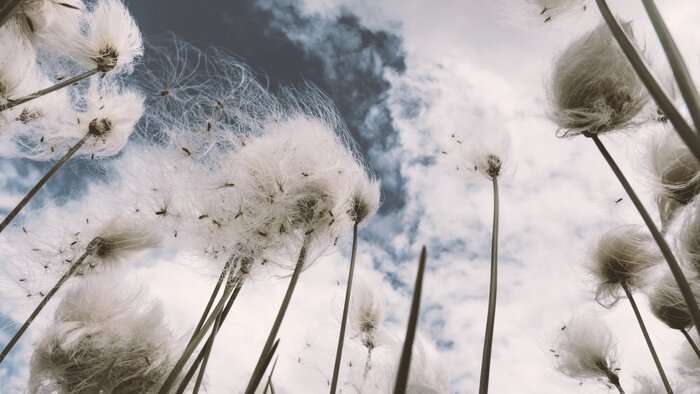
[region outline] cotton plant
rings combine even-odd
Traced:
[[[580,135],[592,139],[632,201],[645,223],[679,285],[690,308],[695,322],[700,324],[700,311],[691,291],[687,280],[675,255],[651,216],[621,170],[600,139],[599,135],[629,128],[636,125],[636,118],[648,101],[645,86],[637,76],[626,55],[617,45],[615,38],[606,24],[601,24],[592,31],[573,41],[555,62],[549,89],[550,112],[549,117],[559,128],[557,135],[561,137],[574,137]],[[620,28],[625,30],[627,35],[632,35],[631,25],[625,24]]]
[[[32,354],[29,390],[34,393],[92,393],[104,391],[109,392],[154,392],[165,377],[174,359],[177,342],[167,327],[161,303],[153,300],[139,287],[125,281],[122,274],[112,272],[109,276],[94,276],[79,283],[64,294],[53,321],[42,334]]]
[[[617,349],[617,341],[610,330],[601,319],[591,312],[586,312],[573,317],[569,323],[564,326],[556,340],[554,348],[558,369],[565,375],[574,379],[601,382],[616,387],[620,394],[626,393],[620,384],[619,371],[619,357]]]

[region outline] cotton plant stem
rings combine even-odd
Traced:
[[[190,342],[195,337],[197,333],[201,328],[205,321],[217,296],[219,291],[222,284],[226,279],[226,277],[229,273],[233,264],[235,257],[231,256],[227,261],[224,266],[210,297],[206,306],[201,316],[199,321],[194,330],[190,339]]]
[[[76,76],[66,80],[64,80],[56,84],[23,97],[16,99],[8,100],[7,103],[0,105],[0,112],[10,109],[48,94],[59,90],[65,87],[76,83],[93,75],[97,74],[100,71],[96,68],[82,73]]]
[[[32,313],[7,344],[0,354],[0,365],[8,354],[46,305],[67,280],[78,270],[86,258],[94,254],[97,249],[99,248],[103,241],[100,237],[93,239],[87,247],[85,252],[73,263],[69,269],[59,280],[50,291],[46,294],[42,300],[37,306]]]
[[[75,144],[71,147],[65,155],[57,162],[50,169],[37,183],[23,198],[5,218],[0,225],[0,233],[6,228],[36,194],[61,167],[81,148],[92,135],[92,133],[88,132]]]
[[[369,348],[368,351],[366,360],[363,372],[363,381],[366,381],[368,375],[371,368],[371,362],[372,348]]]
[[[344,340],[349,309],[354,271],[356,257],[358,236],[358,224],[356,221],[353,227],[353,237],[351,257],[345,296],[344,305],[337,348],[333,375],[331,385],[330,393],[333,394],[336,392],[342,356]]]
[[[264,371],[265,358],[269,353],[276,338],[289,305],[295,288],[302,270],[305,264],[307,250],[309,237],[305,236],[303,243],[300,249],[299,256],[284,298],[265,344],[259,357],[254,371],[246,388],[245,394],[253,394],[256,387],[256,381],[259,382],[262,378]]]
[[[420,309],[420,300],[422,292],[422,284],[424,275],[427,253],[425,245],[422,249],[419,261],[419,265],[415,283],[412,302],[407,329],[395,382],[394,394],[405,394],[407,389],[410,372],[410,366],[414,340],[418,322]]]
[[[637,305],[627,283],[623,281],[621,285],[629,301],[644,337],[645,340],[651,354],[664,386],[668,394],[673,394],[673,391],[663,368],[657,354]]]
[[[687,280],[683,273],[681,268],[666,241],[637,195],[616,163],[597,135],[590,136],[618,179],[643,219],[654,239],[661,251],[677,283],[687,305],[696,329],[700,334],[700,310]]]
[[[483,352],[482,357],[481,373],[480,377],[479,394],[484,394],[488,393],[493,336],[495,321],[497,294],[497,273],[498,251],[499,206],[499,193],[497,177],[492,177],[494,205],[493,216],[492,244],[491,249],[491,264],[490,283],[489,300]]]
[[[634,45],[624,31],[606,3],[606,0],[595,0],[604,19],[631,65],[659,107],[672,124],[683,141],[699,162],[700,160],[700,139],[697,134],[675,107],[663,90],[650,71],[637,51]]]
[[[24,0],[7,0],[5,5],[0,10],[0,27],[2,27],[12,16]]]
[[[209,338],[203,350],[204,352],[203,358],[195,384],[192,393],[194,394],[198,394],[200,389],[208,362],[209,356],[213,347],[214,342],[219,329],[222,323],[222,315],[219,315],[215,323]]]
[[[700,129],[700,98],[691,76],[680,52],[667,27],[656,5],[654,0],[642,0],[643,4],[655,30],[665,52],[681,94],[685,102],[695,126],[696,131]]]
[[[680,330],[699,359],[700,359],[700,349],[690,336],[688,332],[684,329],[680,329]]]
[[[271,348],[266,356],[263,360],[262,368],[263,372],[267,369],[272,358],[275,354],[280,341],[281,340],[277,339]],[[263,376],[262,374],[255,376],[255,379],[250,383],[252,388],[251,392],[255,392],[261,381]]]
[[[210,315],[192,340],[186,347],[182,354],[159,390],[159,394],[168,394],[176,381],[178,376],[184,367],[187,361],[195,350],[206,334],[209,329],[215,322],[221,312],[224,308],[229,298],[234,290],[234,286],[226,285],[223,295]]]
[[[272,384],[272,377],[278,360],[278,356],[277,356],[274,362],[269,375],[268,378],[264,392],[264,394],[267,394],[268,390],[269,388],[271,392],[273,394],[276,393]]]

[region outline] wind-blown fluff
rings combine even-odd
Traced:
[[[654,315],[662,322],[672,329],[687,329],[693,325],[693,320],[687,307],[687,305],[673,276],[669,272],[648,291],[649,306]],[[696,298],[700,297],[700,288],[692,281],[688,281]]]
[[[593,313],[585,313],[574,317],[561,332],[555,347],[558,355],[559,370],[565,375],[575,379],[594,380],[602,379],[619,386],[619,380],[617,373],[618,358],[616,349],[617,343],[607,326]]]
[[[88,31],[84,41],[77,44],[76,51],[78,60],[91,67],[96,67],[102,72],[108,72],[112,70],[131,72],[133,68],[133,62],[143,54],[143,45],[141,33],[126,6],[119,0],[99,0],[98,4],[87,17]]]
[[[560,129],[558,137],[572,137],[583,133],[598,134],[619,130],[630,126],[634,118],[646,105],[648,98],[646,90],[613,37],[608,27],[603,23],[593,30],[570,44],[554,63],[552,78],[549,86],[548,97],[550,104],[549,116]],[[629,36],[633,36],[631,25],[627,23],[622,25]]]
[[[700,274],[700,198],[695,198],[693,202],[688,207],[688,214],[682,219],[679,235],[679,239],[680,253],[683,257],[686,263],[693,267],[696,273]]]
[[[382,329],[384,317],[385,302],[377,287],[366,284],[362,281],[358,281],[353,290],[351,306],[349,319],[352,327],[362,344],[367,350],[371,351],[380,343],[382,336]]]
[[[173,357],[173,337],[165,325],[161,304],[147,299],[141,290],[129,288],[127,284],[110,277],[91,277],[67,292],[58,307],[53,323],[45,332],[39,341],[32,356],[30,378],[30,392],[67,394],[107,392],[122,393],[153,393],[169,370]]]
[[[653,239],[646,229],[635,225],[625,225],[610,230],[601,236],[590,257],[589,270],[596,280],[596,300],[602,305],[608,308],[612,307],[620,298],[625,298],[625,293],[621,290],[623,284],[629,287],[631,291],[641,288],[645,283],[645,275],[647,270],[664,259]]]
[[[29,87],[27,86],[38,71],[36,65],[36,54],[31,42],[22,35],[19,26],[11,20],[0,29],[0,104],[4,104],[10,100],[18,98],[28,93]]]
[[[676,211],[680,206],[687,205],[696,196],[700,193],[700,164],[676,133],[667,131],[659,137],[653,138],[650,144],[648,155],[655,182],[658,186],[656,196],[660,214],[667,223],[671,221]]]

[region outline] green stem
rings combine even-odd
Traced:
[[[681,54],[666,25],[654,1],[652,0],[642,0],[643,4],[655,30],[664,50],[681,93],[686,103],[687,107],[695,125],[696,130],[700,129],[700,99],[694,83]]]
[[[640,214],[660,249],[677,283],[687,305],[696,329],[700,331],[700,310],[687,280],[681,268],[666,241],[641,201],[614,160],[596,134],[592,135],[592,139],[616,176],[633,203]]]
[[[605,21],[619,45],[642,82],[658,105],[672,124],[676,131],[692,153],[700,162],[700,141],[697,136],[697,134],[679,112],[665,93],[648,68],[632,42],[626,34],[609,8],[605,0],[596,0],[596,3]]]
[[[12,17],[16,10],[19,6],[24,0],[8,0],[6,4],[0,10],[0,28]]]
[[[263,374],[269,365],[269,364],[276,352],[280,339],[277,339],[272,346],[266,356],[263,360],[262,366]],[[249,384],[252,384],[252,388],[253,392],[257,389],[262,379],[262,374],[260,375],[256,375],[254,380]]]
[[[266,386],[263,394],[267,394],[269,388],[272,394],[275,394],[274,385],[273,387],[272,381],[272,377],[278,360],[278,356],[277,356],[269,374]]]
[[[59,169],[81,148],[92,135],[92,133],[88,132],[74,145],[67,152],[59,161],[54,164],[51,168],[23,198],[5,218],[0,225],[0,233],[5,229],[26,205]]]
[[[493,187],[494,208],[493,213],[493,225],[491,255],[491,264],[490,283],[489,300],[483,352],[480,379],[479,394],[483,394],[488,393],[492,347],[495,321],[497,294],[497,274],[498,252],[499,207],[499,193],[497,177],[492,177]]]
[[[666,390],[668,394],[673,394],[673,391],[663,368],[657,354],[637,305],[627,283],[623,281],[620,284],[624,291],[631,305],[645,340]]]
[[[344,305],[337,348],[333,375],[331,385],[330,393],[332,394],[336,393],[342,356],[344,340],[349,309],[354,271],[357,250],[358,230],[358,223],[355,221],[353,228],[353,236],[351,257],[345,296]]]
[[[219,277],[205,308],[201,316],[199,321],[194,330],[190,339],[191,342],[204,323],[209,313],[219,291],[222,284],[225,280],[227,275],[231,269],[232,264],[235,259],[233,255],[227,261]]]
[[[92,240],[88,245],[85,252],[73,263],[69,269],[59,280],[36,307],[32,313],[7,344],[0,354],[0,364],[5,359],[8,354],[46,305],[67,280],[78,270],[86,258],[94,253],[104,241],[99,237]]]
[[[404,342],[395,383],[394,394],[405,394],[407,389],[410,372],[410,366],[414,340],[418,323],[420,308],[420,302],[422,290],[422,286],[427,256],[427,251],[425,245],[421,252],[418,270],[415,283],[412,302],[405,339]]]
[[[222,315],[219,315],[215,323],[209,338],[207,341],[203,350],[204,354],[196,381],[193,390],[192,394],[198,394],[202,383],[211,350],[212,350],[215,338],[222,323]]]
[[[308,235],[305,237],[299,253],[298,259],[285,295],[265,344],[259,357],[255,368],[246,388],[245,394],[253,394],[257,386],[256,382],[260,382],[264,373],[265,358],[269,354],[279,330],[291,300],[295,288],[302,270],[305,264],[307,250],[309,239]]]
[[[8,99],[8,102],[0,106],[0,112],[10,109],[48,94],[59,90],[67,86],[74,84],[99,72],[99,69],[91,69],[76,76],[58,83],[49,87],[20,98],[12,100]]]
[[[680,329],[684,336],[695,353],[698,357],[700,360],[700,350],[688,333],[685,329]]]

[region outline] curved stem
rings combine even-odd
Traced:
[[[0,233],[5,229],[26,205],[59,169],[83,146],[92,133],[88,132],[74,145],[67,152],[59,161],[54,164],[51,168],[23,198],[5,218],[0,225]]]
[[[686,105],[693,120],[696,130],[700,129],[700,99],[694,83],[681,54],[666,25],[654,1],[655,0],[642,0],[643,4],[655,30],[665,52],[680,91],[686,103]]]
[[[637,305],[627,283],[624,281],[620,283],[631,305],[645,340],[666,390],[668,394],[673,394],[673,391],[663,368],[657,354]]]
[[[680,329],[684,336],[695,353],[698,357],[700,360],[700,350],[688,333],[685,329]]]
[[[10,18],[14,14],[16,10],[19,6],[24,0],[9,0],[0,10],[0,27],[2,27]]]
[[[98,68],[89,70],[69,79],[60,82],[56,84],[23,97],[17,99],[9,100],[9,98],[7,103],[0,105],[0,112],[10,109],[30,101],[61,89],[67,86],[74,84],[99,72]]]
[[[643,219],[664,257],[677,283],[690,312],[696,329],[700,334],[700,310],[687,280],[681,268],[666,241],[646,209],[620,169],[597,135],[591,135],[592,139],[618,179]]]
[[[268,337],[259,357],[255,368],[246,388],[245,394],[253,394],[257,386],[256,382],[260,382],[264,373],[265,361],[271,350],[291,300],[292,296],[300,275],[305,263],[309,237],[305,236],[303,243],[301,247],[297,262],[289,283],[287,290],[282,303],[278,311],[277,316],[269,333]]]
[[[2,362],[14,346],[19,340],[35,319],[55,294],[62,286],[77,270],[82,264],[87,257],[92,255],[102,242],[102,238],[95,238],[88,246],[83,254],[73,263],[69,269],[59,280],[49,292],[44,297],[24,323],[18,330],[5,347],[0,354],[0,364]]]
[[[408,324],[396,378],[394,394],[405,394],[407,389],[410,372],[410,366],[414,341],[419,317],[420,307],[420,302],[422,291],[422,286],[427,256],[427,251],[425,246],[423,246],[419,261],[418,272],[417,272]]]
[[[358,234],[358,224],[356,221],[353,227],[353,236],[351,257],[347,283],[342,317],[338,342],[330,392],[331,394],[336,393],[342,356],[344,340],[349,309],[354,271],[356,257]]]
[[[488,393],[488,389],[490,373],[490,366],[495,320],[497,293],[497,271],[498,249],[499,206],[499,194],[497,177],[492,177],[493,185],[493,196],[494,200],[491,263],[490,286],[488,310],[481,369],[479,394],[483,394]]]
[[[617,20],[609,8],[605,0],[596,0],[596,3],[605,21],[619,45],[642,82],[658,105],[672,124],[681,138],[699,162],[700,160],[700,140],[697,134],[683,117],[673,104],[651,73],[633,44],[622,28]]]

